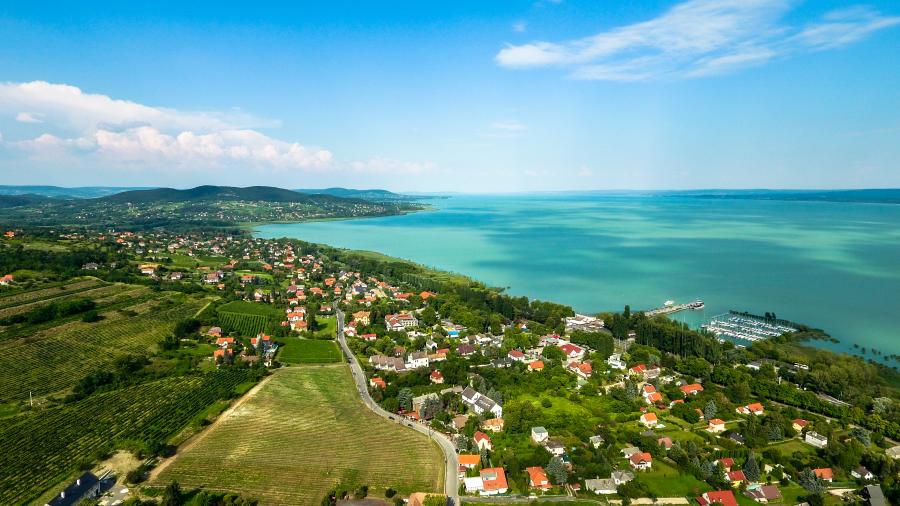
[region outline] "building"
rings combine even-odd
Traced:
[[[832,468],[817,468],[813,470],[814,474],[820,479],[826,482],[832,482],[834,477]]]
[[[820,449],[827,447],[828,443],[828,438],[814,431],[810,431],[805,434],[804,441],[808,444]]]
[[[429,366],[429,362],[428,353],[422,351],[410,353],[407,357],[406,368],[409,369],[427,368]]]
[[[864,480],[871,480],[875,477],[873,473],[863,466],[859,466],[850,473],[852,477],[857,479]]]
[[[476,431],[473,436],[473,440],[478,448],[481,450],[493,450],[492,443],[489,436],[485,433],[480,431]]]
[[[596,478],[594,479],[589,479],[585,480],[585,488],[589,491],[599,495],[611,495],[617,493],[617,486],[615,482],[612,478],[608,478],[602,479]]]
[[[779,488],[774,485],[768,485],[752,484],[747,486],[745,495],[757,502],[761,503],[778,502],[782,502],[782,495]]]
[[[529,371],[542,371],[544,367],[544,365],[543,361],[539,360],[538,360],[530,363],[529,363],[528,367]]]
[[[543,468],[535,466],[533,467],[529,467],[525,469],[529,476],[529,487],[544,490],[548,490],[552,488],[546,473]]]
[[[718,504],[722,506],[738,506],[736,498],[731,490],[724,491],[712,491],[704,493],[702,496],[696,498],[697,502],[702,506],[708,506],[712,504]]]
[[[862,495],[868,506],[886,506],[889,504],[886,500],[880,485],[875,484],[873,485],[867,485],[862,491]]]
[[[549,439],[549,434],[546,428],[540,426],[531,428],[531,438],[534,442],[539,444],[544,442]]]
[[[482,495],[492,495],[503,494],[509,491],[504,469],[499,467],[480,470],[480,475],[483,485],[483,490]]]
[[[694,384],[684,385],[679,388],[684,394],[685,396],[692,395],[696,395],[704,390],[702,386],[698,383],[692,383]]]
[[[764,414],[764,406],[760,403],[752,403],[745,406],[742,406],[735,409],[738,414],[749,415],[751,414],[756,416],[760,416]]]
[[[603,437],[599,435],[589,437],[589,441],[593,448],[599,448],[604,442],[605,441]]]
[[[482,426],[484,430],[495,432],[502,432],[504,427],[504,420],[501,418],[492,418],[485,421]]]
[[[652,468],[652,455],[647,452],[640,452],[636,453],[629,458],[629,463],[633,469],[637,471],[648,470]]]
[[[418,326],[418,321],[415,316],[409,313],[398,313],[398,314],[385,315],[385,326],[388,331],[402,331],[408,328]]]
[[[435,384],[443,384],[444,380],[443,376],[441,372],[437,370],[434,370],[430,375],[430,381]]]
[[[886,449],[885,454],[889,457],[893,459],[897,459],[900,458],[900,445],[899,445]]]
[[[491,399],[476,391],[470,387],[466,387],[461,394],[463,403],[470,407],[476,414],[492,413],[496,417],[502,417],[502,407]]]
[[[792,427],[795,431],[799,433],[803,431],[808,426],[809,422],[803,419],[794,419],[792,422]]]
[[[480,455],[476,454],[460,454],[458,457],[458,462],[460,466],[469,469],[473,469],[479,465],[481,460]]]
[[[366,311],[359,311],[354,313],[353,313],[352,317],[354,322],[358,323],[364,326],[370,325],[370,312]]]
[[[78,478],[52,499],[47,502],[44,506],[65,506],[76,505],[84,500],[98,497],[101,492],[101,480],[91,472],[85,472]]]
[[[612,354],[607,360],[608,366],[612,369],[621,370],[625,370],[627,367],[625,362],[621,358],[621,354]]]
[[[544,449],[548,451],[551,455],[558,456],[562,457],[565,453],[566,449],[564,445],[557,441],[548,441],[544,443]]]
[[[726,429],[724,420],[717,418],[709,420],[707,431],[713,433],[723,433]]]
[[[648,412],[641,415],[640,419],[640,423],[649,428],[656,427],[658,420],[656,413]]]

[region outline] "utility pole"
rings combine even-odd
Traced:
[[[29,399],[30,407],[33,407],[33,402],[32,393],[33,392],[29,391]]]

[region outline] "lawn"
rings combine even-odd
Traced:
[[[530,401],[539,409],[549,415],[554,415],[562,413],[566,413],[578,417],[590,417],[592,415],[588,409],[566,398],[548,395],[544,395],[537,397],[526,394],[519,396],[518,400],[524,401],[526,400]],[[549,407],[544,407],[541,401],[545,399],[551,400],[552,405]]]
[[[318,337],[336,338],[336,317],[317,317],[317,321],[321,329],[315,332],[315,334]]]
[[[283,344],[280,348],[278,356],[278,360],[282,362],[291,364],[302,363],[311,363],[311,364],[340,362],[341,358],[340,352],[334,341],[326,340],[312,340],[289,336],[282,340]]]
[[[637,480],[647,485],[649,491],[659,497],[692,497],[710,489],[709,485],[695,478],[691,475],[680,472],[675,468],[659,459],[654,459],[651,471],[636,472]]]
[[[328,491],[339,486],[368,485],[373,494],[380,494],[390,486],[404,493],[442,490],[443,458],[436,444],[423,435],[379,417],[363,406],[346,363],[326,366],[302,366],[280,369],[238,407],[222,416],[219,421],[181,448],[172,461],[163,465],[151,485],[163,486],[176,479],[184,489],[201,486],[208,490],[231,491],[259,500],[261,504],[318,504]]]
[[[764,449],[774,449],[786,457],[791,457],[796,452],[800,452],[805,455],[815,454],[815,450],[812,446],[797,439],[791,439],[781,442],[769,445]]]

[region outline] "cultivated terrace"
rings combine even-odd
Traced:
[[[126,321],[169,311],[180,316],[164,319],[142,345],[86,365],[48,387],[0,389],[1,440],[19,437],[34,419],[60,419],[41,426],[48,437],[66,437],[61,425],[82,416],[92,398],[134,395],[148,404],[184,412],[176,422],[146,427],[129,423],[119,432],[84,424],[93,442],[82,446],[50,445],[28,470],[9,471],[27,449],[9,453],[0,467],[0,503],[18,502],[56,491],[80,469],[89,469],[116,450],[127,449],[143,459],[128,479],[139,483],[157,456],[177,452],[177,445],[209,422],[274,367],[338,360],[334,339],[338,310],[345,315],[347,341],[366,371],[371,395],[385,410],[451,436],[459,450],[460,491],[465,496],[573,496],[594,500],[681,497],[698,504],[807,503],[811,505],[869,498],[879,485],[889,500],[900,500],[898,374],[882,366],[803,345],[805,339],[828,338],[814,328],[740,348],[666,319],[625,311],[592,316],[576,315],[569,307],[510,296],[471,280],[390,258],[290,240],[261,240],[243,232],[90,231],[10,229],[0,245],[0,346],[7,351],[81,356],[84,338],[53,344],[81,328],[115,331]],[[186,392],[200,399],[199,408],[157,402],[150,393],[156,381],[161,392]],[[30,384],[29,372],[12,367],[3,385]],[[91,346],[121,346],[112,336]],[[23,491],[22,471],[35,476]],[[46,342],[29,336],[50,331]],[[145,489],[144,499],[163,492]]]

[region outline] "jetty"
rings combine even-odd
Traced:
[[[699,310],[705,307],[703,300],[696,300],[691,302],[683,304],[675,304],[668,300],[663,307],[650,310],[644,312],[646,316],[651,317],[658,315],[667,315],[676,313],[687,310]]]

